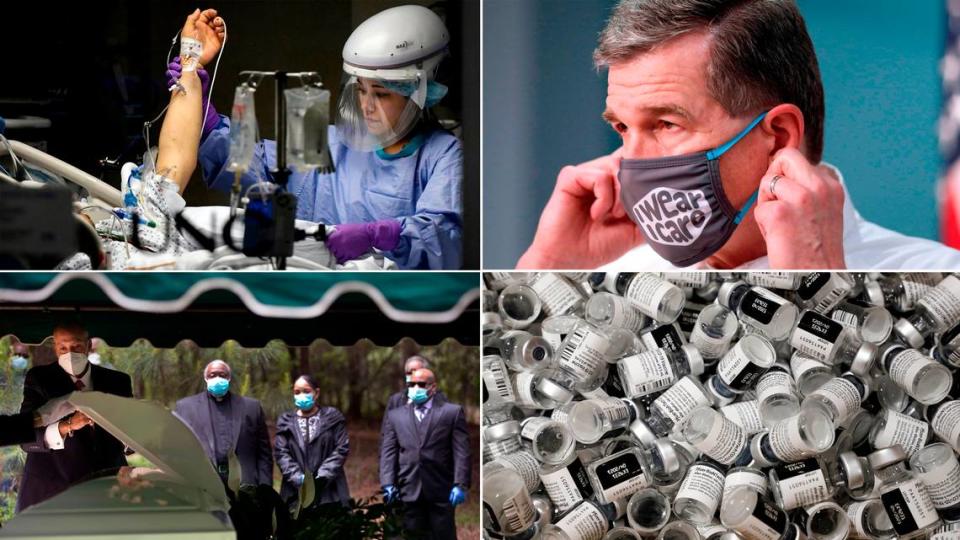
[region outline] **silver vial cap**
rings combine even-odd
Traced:
[[[669,475],[678,471],[681,466],[680,458],[673,444],[668,439],[659,439],[654,442],[654,450],[660,457],[664,468],[664,472]]]
[[[838,462],[844,473],[848,489],[858,489],[864,486],[865,482],[865,472],[861,462],[856,454],[851,451],[843,452],[838,455]]]
[[[730,309],[730,297],[732,292],[738,287],[746,283],[742,281],[728,281],[721,284],[718,293],[717,300],[719,304]]]
[[[777,463],[772,462],[765,458],[761,450],[761,440],[765,433],[759,433],[754,436],[750,443],[751,454],[755,463],[761,467],[765,468],[774,466]]]
[[[864,342],[860,346],[851,363],[850,371],[859,376],[864,377],[869,373],[873,366],[878,352],[878,348],[874,343]]]
[[[864,285],[864,290],[870,303],[876,306],[884,306],[885,303],[882,289],[879,283],[875,281],[867,281]]]
[[[657,437],[654,433],[644,421],[640,419],[637,419],[629,425],[628,429],[633,436],[637,439],[644,448],[652,448],[657,441]]]
[[[695,346],[687,344],[680,348],[686,355],[692,374],[700,376],[699,375],[703,374],[705,367],[704,360],[699,350]]]
[[[562,405],[568,403],[573,399],[574,395],[572,392],[546,377],[542,377],[537,384],[536,389],[548,398]]]
[[[487,427],[484,431],[484,440],[499,440],[519,435],[521,430],[520,425],[517,421],[510,420],[510,421],[503,422]]]
[[[901,318],[894,325],[894,329],[896,333],[910,344],[914,348],[919,348],[923,346],[924,338],[907,319]]]
[[[879,470],[892,465],[906,460],[907,456],[899,444],[891,447],[883,448],[872,452],[868,457],[868,461],[871,468],[875,470]]]

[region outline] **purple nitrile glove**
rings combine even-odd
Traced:
[[[208,134],[219,124],[219,116],[214,106],[210,101],[209,96],[210,86],[209,88],[210,78],[208,72],[204,69],[198,67],[197,72],[201,82],[201,92],[204,98],[201,106],[206,110],[206,114],[201,139],[205,139]],[[168,64],[166,73],[167,79],[167,87],[170,88],[177,84],[182,74],[181,58],[178,56]]]
[[[400,222],[396,220],[382,220],[369,223],[350,224],[336,225],[336,229],[328,238],[326,244],[340,264],[356,258],[374,248],[385,251],[390,251],[396,248],[399,242],[401,227]]]

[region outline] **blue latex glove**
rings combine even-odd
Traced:
[[[463,489],[458,486],[454,486],[451,491],[449,497],[449,501],[452,506],[455,507],[465,502],[467,494]]]
[[[219,116],[209,98],[210,89],[209,84],[211,79],[205,69],[198,67],[197,72],[201,82],[201,93],[204,97],[202,105],[206,113],[201,139],[205,139],[208,134],[219,124]],[[167,89],[176,85],[180,78],[182,73],[181,59],[178,55],[174,60],[169,63],[166,73],[167,79]]]
[[[327,238],[326,245],[335,256],[340,264],[353,260],[375,248],[385,251],[390,251],[396,248],[399,242],[401,228],[400,221],[390,219],[366,223],[336,225],[336,230]]]
[[[395,501],[398,496],[398,490],[392,485],[386,485],[388,486],[383,486],[384,500],[385,503],[391,503]]]
[[[305,475],[302,473],[295,477],[294,482],[295,483],[297,487],[299,487],[303,485],[305,479]]]

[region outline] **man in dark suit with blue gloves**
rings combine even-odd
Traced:
[[[471,452],[463,407],[449,402],[437,395],[437,388],[433,372],[428,369],[419,369],[413,372],[407,385],[410,403],[387,411],[384,421],[380,452],[380,479],[386,502],[400,501],[404,503],[404,525],[406,529],[436,540],[456,540],[455,507],[465,501],[471,474]]]

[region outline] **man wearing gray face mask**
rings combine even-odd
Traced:
[[[605,118],[623,140],[617,151],[580,165],[564,167],[543,213],[533,242],[518,263],[519,268],[607,268],[666,270],[678,267],[799,269],[806,268],[942,268],[960,265],[960,253],[935,242],[900,235],[863,220],[849,201],[838,170],[821,161],[823,150],[824,97],[817,60],[801,14],[792,0],[621,0],[602,33],[594,57],[597,68],[609,68]]]

